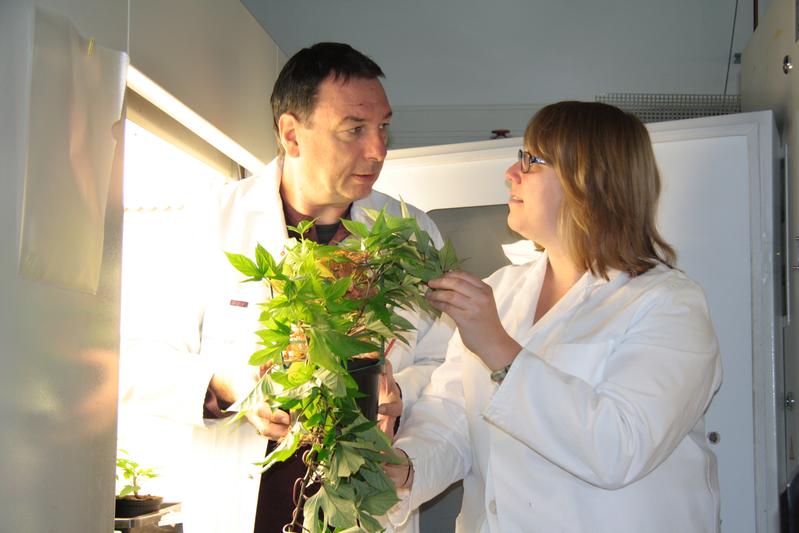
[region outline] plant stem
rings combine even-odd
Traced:
[[[295,494],[295,507],[292,513],[292,521],[283,527],[283,533],[301,533],[306,531],[301,522],[301,512],[308,497],[306,492],[316,480],[314,474],[318,466],[310,455],[314,452],[312,448],[303,453],[303,461],[307,465],[307,469],[303,478],[298,478],[295,482],[293,493],[296,493],[297,484],[299,483],[300,491],[298,495]]]

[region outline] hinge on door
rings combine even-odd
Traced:
[[[788,410],[793,410],[794,407],[796,403],[796,400],[792,392],[788,392],[785,397],[785,408]]]
[[[791,190],[789,177],[789,169],[790,161],[788,145],[786,142],[782,147],[782,154],[779,167],[779,181],[782,189],[780,197],[779,216],[780,237],[781,245],[777,247],[782,249],[782,266],[779,270],[782,274],[781,286],[782,314],[784,318],[784,326],[791,326],[792,310],[791,294],[792,290],[792,272],[795,271],[792,261],[793,253],[792,254],[793,244],[791,237]]]
[[[791,269],[794,273],[795,272],[799,271],[799,264],[793,264],[791,265]],[[799,236],[794,236],[793,239],[795,244],[799,249]]]

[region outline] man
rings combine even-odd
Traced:
[[[293,481],[306,469],[296,461],[277,465],[262,476],[254,475],[253,463],[265,454],[268,438],[273,442],[287,432],[288,414],[264,406],[233,427],[225,425],[224,409],[251,390],[258,372],[245,362],[256,348],[259,304],[268,298],[263,284],[241,283],[243,277],[227,263],[222,251],[253,255],[257,242],[278,258],[288,235],[286,227],[305,219],[317,219],[309,239],[335,244],[346,236],[341,217],[368,222],[362,208],[385,209],[399,216],[399,202],[372,190],[386,156],[387,132],[392,112],[381,83],[382,71],[373,61],[345,44],[321,43],[298,52],[287,62],[276,82],[271,100],[279,155],[261,174],[227,187],[214,203],[206,232],[208,251],[193,262],[199,270],[197,313],[183,319],[184,333],[170,332],[170,349],[163,343],[142,343],[125,349],[129,363],[123,362],[122,377],[132,383],[123,389],[123,402],[149,404],[162,414],[187,420],[196,425],[191,451],[198,478],[187,483],[189,489],[183,505],[186,532],[252,533],[279,532],[290,519]],[[419,342],[412,336],[410,348],[397,343],[387,356],[396,373],[385,375],[380,399],[381,427],[391,435],[396,417],[416,399],[443,356],[451,329],[414,315],[409,317],[417,324]],[[439,246],[443,243],[436,226],[423,212],[411,207],[411,212]]]

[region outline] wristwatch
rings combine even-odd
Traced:
[[[496,383],[501,383],[506,376],[512,364],[512,362],[504,367],[498,370],[491,372],[490,379]]]

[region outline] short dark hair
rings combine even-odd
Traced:
[[[277,142],[278,154],[283,155],[283,148],[279,137],[278,120],[283,113],[291,113],[301,120],[305,120],[313,113],[320,84],[331,75],[334,80],[346,81],[351,78],[372,79],[385,76],[380,67],[371,59],[347,44],[330,42],[322,42],[301,50],[289,59],[277,77],[270,100],[273,113],[273,127]]]

